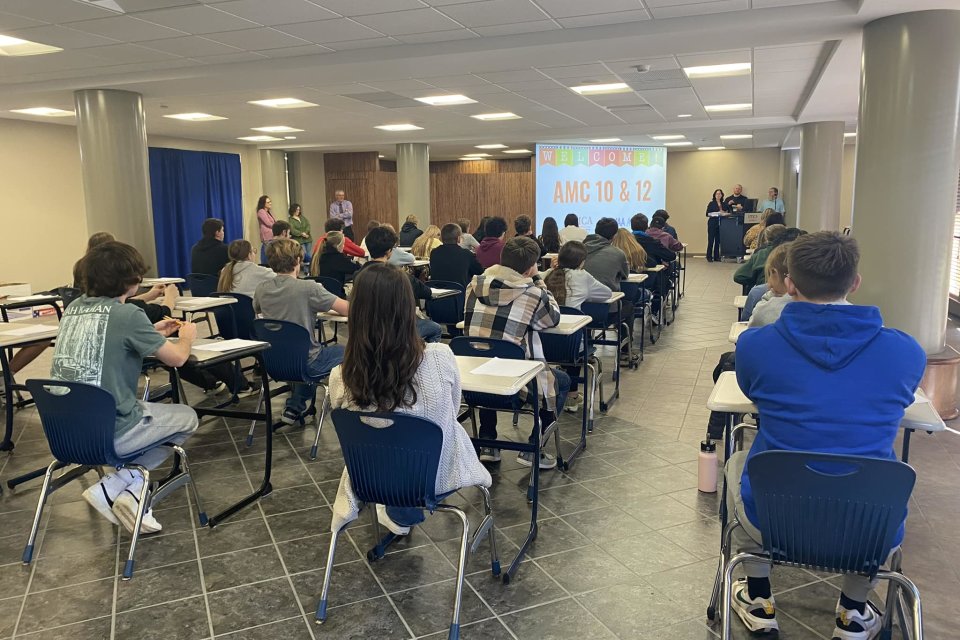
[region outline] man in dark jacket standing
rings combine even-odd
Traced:
[[[443,226],[441,230],[441,240],[443,244],[433,250],[430,254],[430,271],[431,279],[455,282],[466,286],[474,276],[482,274],[483,270],[474,253],[460,246],[462,231],[459,225],[451,223]]]
[[[191,248],[191,273],[206,274],[219,277],[220,272],[229,260],[227,245],[223,242],[224,234],[224,225],[221,220],[214,218],[207,218],[202,225],[202,239]]]

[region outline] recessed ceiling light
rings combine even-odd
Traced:
[[[296,136],[284,136],[284,139],[287,140],[295,140],[296,138]]]
[[[726,77],[744,75],[748,75],[751,70],[751,63],[733,63],[731,64],[726,64],[699,66],[685,67],[684,70],[688,78],[721,77]]]
[[[726,148],[723,146],[706,146],[702,147],[698,147],[698,150],[703,151],[708,151],[723,150]]]
[[[664,146],[671,147],[692,146],[694,142],[686,141],[680,142],[670,142],[664,143]]]
[[[29,115],[56,117],[60,117],[73,116],[75,112],[47,107],[33,107],[35,108],[16,109],[11,112]]]
[[[508,149],[503,151],[503,153],[508,154],[531,154],[532,151],[525,149]]]
[[[411,124],[406,123],[404,124],[399,124],[379,125],[374,128],[392,132],[397,132],[419,130],[424,128]]]
[[[265,142],[282,141],[282,138],[266,135],[260,135],[256,136],[252,136],[240,137],[236,139],[245,141],[254,142]]]
[[[266,133],[290,133],[301,132],[305,130],[286,126],[267,126],[265,127],[255,127],[250,130],[265,132]]]
[[[209,121],[224,120],[228,118],[199,112],[194,112],[190,113],[185,113],[165,115],[162,117],[187,121],[193,121],[197,122],[204,121]]]
[[[850,138],[855,137],[857,136],[857,132],[845,132],[844,135],[845,138]]]
[[[570,87],[570,89],[582,95],[594,95],[612,93],[620,93],[633,91],[626,83],[621,82],[619,83],[591,84]]]
[[[507,145],[497,143],[495,144],[490,144],[476,145],[475,148],[480,149],[503,149],[507,148]]]
[[[752,139],[752,134],[730,134],[728,135],[721,135],[720,138],[722,140],[733,140]]]
[[[12,56],[10,57],[37,55],[59,52],[63,50],[62,48],[42,44],[5,35],[0,35],[0,56]]]
[[[688,118],[692,117],[692,114],[679,114],[678,113],[677,118]]]
[[[652,139],[660,141],[679,140],[685,138],[685,135],[672,134],[670,135],[663,135],[651,136]]]
[[[267,107],[286,109],[295,108],[313,107],[318,105],[314,103],[307,102],[296,98],[291,98],[281,98],[249,101],[249,103]]]
[[[428,96],[420,98],[415,98],[417,101],[434,106],[441,106],[470,104],[478,102],[464,95],[456,94],[454,95],[448,95]]]
[[[730,104],[726,104],[708,105],[704,107],[707,112],[720,112],[741,111],[752,110],[752,103],[732,103]]]
[[[510,112],[501,112],[499,113],[488,113],[472,115],[471,117],[479,120],[488,121],[520,119],[522,117]]]
[[[466,155],[463,157],[472,157],[477,158],[490,157],[490,153],[472,153],[468,154],[464,154]]]
[[[483,159],[484,158],[480,158],[471,156],[465,156],[458,159],[461,161],[482,161]]]
[[[616,137],[612,137],[610,138],[605,138],[591,139],[590,142],[595,143],[608,143],[619,142],[623,139]]]
[[[378,157],[380,159],[382,159],[386,157],[382,154],[379,154]]]

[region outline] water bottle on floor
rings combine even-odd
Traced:
[[[698,455],[698,491],[706,493],[715,493],[717,489],[718,461],[716,450],[716,445],[711,439],[700,442],[700,451]]]

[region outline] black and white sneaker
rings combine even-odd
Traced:
[[[749,631],[756,634],[768,634],[774,637],[779,634],[779,626],[775,616],[775,603],[773,598],[751,598],[749,593],[746,579],[741,579],[734,584],[732,598],[732,607]]]
[[[868,604],[865,608],[865,612],[861,613],[855,609],[847,609],[841,606],[838,601],[836,611],[837,615],[835,631],[832,636],[832,640],[871,640],[880,632],[882,624],[882,617]]]
[[[485,447],[480,449],[479,459],[481,462],[494,463],[499,463],[501,460],[501,453],[499,449]]]
[[[129,488],[123,491],[113,503],[113,512],[119,522],[126,528],[128,532],[132,532],[136,521],[136,516],[139,505],[139,488],[135,489],[137,493]],[[156,533],[162,530],[162,526],[154,517],[150,508],[142,516],[140,534]]]
[[[281,416],[281,420],[284,424],[289,425],[293,425],[299,422],[301,414],[291,409],[285,408]]]
[[[91,506],[112,524],[119,526],[120,522],[113,512],[114,501],[110,499],[106,488],[103,483],[98,482],[82,492],[82,498]]]
[[[542,470],[550,470],[556,468],[557,464],[557,459],[553,456],[542,451],[540,454],[539,468]],[[520,452],[517,457],[517,461],[521,466],[532,467],[534,458],[534,454],[529,452]]]

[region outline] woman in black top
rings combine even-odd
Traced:
[[[713,194],[712,199],[707,206],[706,211],[706,215],[708,219],[707,234],[708,235],[707,244],[706,257],[708,262],[721,261],[720,243],[719,240],[720,216],[730,211],[729,207],[724,201],[724,192],[720,189],[716,189]]]
[[[341,231],[330,231],[320,243],[317,251],[314,255],[310,270],[311,276],[321,276],[333,278],[342,285],[361,267],[343,253],[345,237]]]
[[[493,218],[490,216],[484,216],[480,221],[476,229],[472,235],[474,236],[478,243],[485,237],[485,227],[487,222]]]
[[[560,248],[560,239],[558,226],[556,220],[552,217],[546,217],[543,222],[542,230],[542,234],[538,240],[545,253],[558,253]]]

